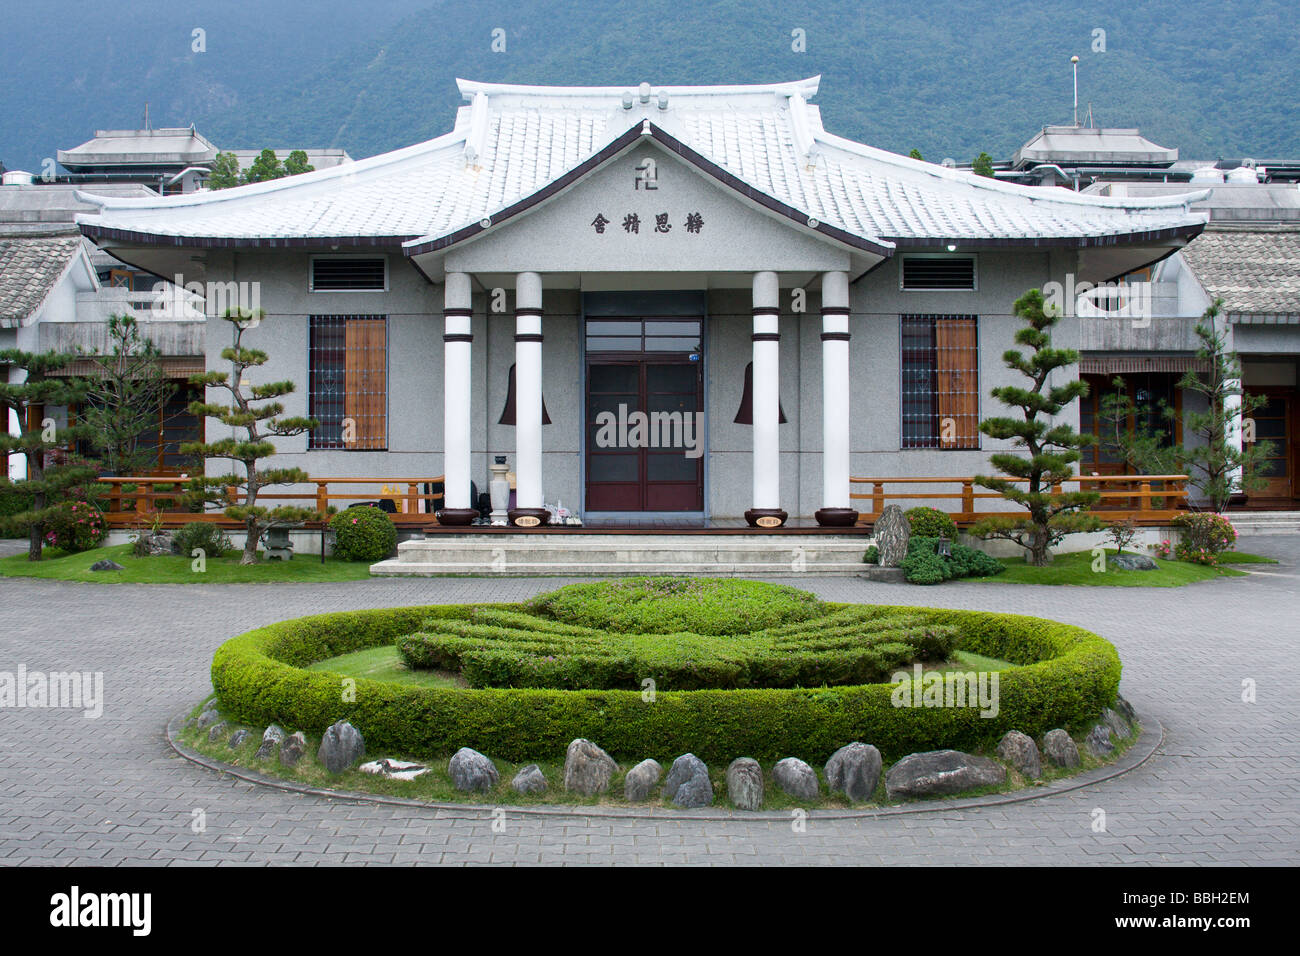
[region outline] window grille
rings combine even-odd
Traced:
[[[382,291],[386,289],[386,259],[382,257],[364,258],[346,256],[334,257],[322,257],[312,258],[311,290],[316,292],[327,291]]]
[[[978,319],[973,315],[902,315],[900,320],[901,372],[901,448],[979,449]]]
[[[314,449],[377,450],[386,449],[387,371],[386,316],[364,315],[312,315],[310,320],[309,365],[309,415],[320,423],[310,436],[309,447]]]
[[[904,255],[902,259],[901,289],[912,291],[936,290],[941,291],[972,291],[976,288],[975,275],[975,258],[971,256],[950,256]]]

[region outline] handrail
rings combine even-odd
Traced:
[[[272,502],[296,502],[323,515],[327,514],[332,502],[347,502],[386,499],[393,501],[397,511],[389,515],[398,525],[428,525],[436,523],[436,504],[445,498],[442,492],[423,493],[419,486],[444,482],[444,476],[414,478],[356,477],[310,478],[297,484],[315,486],[311,491],[262,491],[257,500]],[[193,522],[226,522],[230,520],[221,512],[184,510],[179,506],[190,476],[164,476],[118,476],[97,478],[97,483],[106,486],[108,505],[103,516],[109,527],[136,527],[157,522],[167,528]],[[331,485],[372,485],[376,490],[365,493],[332,492]],[[227,499],[237,504],[244,497],[237,485],[226,488]]]
[[[1187,475],[1074,475],[1052,486],[1053,493],[1059,493],[1064,484],[1093,485],[1102,500],[1093,508],[1113,519],[1131,518],[1140,523],[1164,523],[1188,510]],[[960,510],[948,512],[958,525],[970,525],[983,518],[1016,513],[1013,509],[991,510],[976,509],[976,501],[1004,498],[997,491],[976,489],[973,477],[923,476],[867,477],[852,476],[850,486],[867,485],[871,490],[863,492],[851,491],[850,499],[854,501],[870,501],[870,509],[863,514],[863,520],[870,523],[881,514],[886,501],[907,501],[919,504],[960,500]],[[957,490],[913,490],[912,485],[937,484],[954,486]],[[1006,477],[1012,484],[1029,484],[1027,479]],[[887,491],[887,485],[909,486],[902,491]]]

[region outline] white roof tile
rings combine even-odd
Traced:
[[[461,107],[451,134],[401,150],[294,177],[214,192],[139,200],[84,196],[103,209],[99,215],[78,217],[88,234],[113,236],[99,230],[117,230],[140,241],[312,239],[430,239],[445,236],[495,214],[555,181],[647,119],[705,158],[771,198],[863,240],[907,244],[945,240],[1030,241],[1097,238],[1199,226],[1205,218],[1186,207],[1203,194],[1143,199],[1103,197],[1004,183],[896,155],[826,133],[816,107],[805,108],[813,144],[813,157],[798,154],[789,97],[815,95],[818,78],[772,86],[655,88],[648,103],[641,104],[635,87],[574,88],[506,86],[459,81],[462,93],[471,104],[476,93],[487,94],[485,155],[467,166],[465,144],[470,133],[472,105]],[[659,90],[668,93],[668,109],[657,108]],[[630,91],[633,108],[622,107]]]

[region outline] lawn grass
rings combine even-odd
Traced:
[[[1245,572],[1221,567],[1217,568],[1188,562],[1156,559],[1157,569],[1152,571],[1130,571],[1117,568],[1108,560],[1104,571],[1093,571],[1094,556],[1091,551],[1057,554],[1052,564],[1043,568],[1027,565],[1024,558],[1001,558],[1006,569],[1002,574],[990,577],[966,579],[977,582],[1007,582],[1024,584],[1143,587],[1176,587],[1221,577],[1244,576]],[[1108,558],[1116,553],[1113,549],[1106,549]]]
[[[1242,552],[1231,551],[1220,555],[1220,563],[1233,565],[1256,564],[1268,564],[1275,565],[1279,563],[1277,560],[1266,556]]]
[[[155,583],[178,584],[209,583],[324,582],[370,579],[369,564],[327,558],[323,564],[318,555],[300,555],[289,561],[265,561],[253,566],[240,566],[241,551],[233,551],[218,559],[208,558],[204,572],[194,571],[190,557],[171,555],[136,557],[131,553],[132,545],[125,544],[99,548],[76,554],[66,554],[56,549],[46,549],[46,558],[39,562],[29,562],[25,553],[0,559],[0,576],[23,577],[97,583]],[[90,566],[101,559],[109,559],[123,566],[123,571],[90,572]]]
[[[307,670],[332,672],[348,677],[389,681],[406,685],[441,688],[468,686],[458,674],[440,670],[424,669],[414,670],[408,667],[401,658],[395,645],[387,645],[362,650],[316,662],[308,666]]]

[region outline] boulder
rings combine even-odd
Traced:
[[[1077,746],[1071,736],[1063,728],[1050,730],[1044,737],[1042,751],[1051,763],[1059,767],[1066,768],[1078,767],[1081,762]]]
[[[399,761],[386,758],[365,763],[358,768],[361,772],[399,780],[412,780],[429,771],[427,767],[417,763]]]
[[[112,571],[119,571],[124,570],[123,566],[109,559],[103,559],[93,563],[88,570],[93,572]]]
[[[305,753],[306,747],[305,735],[301,732],[295,732],[287,737],[280,746],[279,757],[280,762],[284,767],[295,767]]]
[[[1040,753],[1032,738],[1019,731],[1013,730],[1006,733],[997,746],[997,753],[1005,761],[1009,763],[1028,779],[1039,779],[1042,774]]]
[[[784,792],[797,799],[807,801],[816,800],[820,794],[819,781],[813,768],[805,762],[797,758],[788,757],[779,761],[775,766],[773,772],[774,783]]]
[[[256,759],[261,760],[269,759],[278,752],[285,738],[285,731],[277,725],[271,724],[264,730],[259,748],[255,755]]]
[[[659,781],[662,775],[662,767],[658,762],[652,759],[645,759],[628,771],[624,782],[625,799],[631,802],[643,802],[648,799],[653,788]]]
[[[1107,561],[1113,566],[1124,570],[1135,571],[1144,571],[1157,570],[1158,566],[1153,559],[1147,556],[1125,552],[1121,552],[1107,557]]]
[[[1100,723],[1110,730],[1113,738],[1124,739],[1132,735],[1132,728],[1127,720],[1115,710],[1110,708],[1103,708]]]
[[[499,782],[499,773],[491,760],[481,753],[470,748],[462,747],[451,758],[448,765],[448,771],[454,787],[461,791],[487,791]]]
[[[890,800],[939,795],[951,795],[979,787],[999,785],[1005,782],[1006,772],[1002,765],[990,759],[950,750],[939,750],[908,755],[895,763],[886,776],[886,789]]]
[[[1092,729],[1085,740],[1085,746],[1094,756],[1103,757],[1113,753],[1115,748],[1111,738],[1112,734],[1110,728],[1101,724],[1097,724]]]
[[[612,775],[618,768],[616,762],[604,751],[589,740],[579,738],[572,741],[567,748],[563,774],[564,789],[587,796],[608,791]]]
[[[674,800],[679,788],[690,779],[700,776],[708,778],[708,770],[706,764],[693,754],[687,753],[676,758],[670,768],[664,783],[663,792],[664,797],[670,800]]]
[[[322,738],[317,757],[330,773],[337,774],[351,766],[365,754],[365,746],[362,734],[346,720],[340,720],[327,729]]]
[[[837,750],[824,767],[827,783],[832,793],[843,792],[851,802],[864,802],[870,800],[876,790],[882,767],[881,755],[876,747],[858,742],[853,742]]]
[[[689,809],[706,807],[712,804],[714,796],[710,778],[705,774],[691,777],[679,786],[673,798],[673,802],[676,806]]]
[[[729,799],[738,809],[753,811],[761,809],[764,798],[764,782],[762,769],[756,760],[742,757],[735,760],[727,767],[726,780]]]
[[[883,509],[873,528],[873,537],[879,552],[878,564],[883,567],[899,567],[906,556],[910,534],[910,526],[902,507],[896,504],[890,504]]]
[[[545,792],[548,788],[548,783],[544,774],[536,764],[530,764],[520,769],[513,778],[511,784],[512,789],[521,794],[536,794]]]
[[[1114,708],[1131,726],[1137,724],[1137,715],[1132,705],[1123,696],[1117,695]]]
[[[199,716],[197,723],[198,729],[203,729],[217,722],[221,719],[219,714],[215,707],[215,701],[212,704],[204,709]]]
[[[247,740],[250,735],[250,731],[242,728],[233,733],[229,740],[228,745],[230,749],[238,749]]]
[[[215,743],[220,739],[228,728],[228,723],[224,720],[219,720],[209,726],[208,742]]]
[[[133,553],[137,556],[146,556],[169,555],[175,553],[173,538],[171,532],[160,532],[155,534],[146,532],[140,534],[133,548]]]

